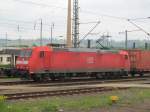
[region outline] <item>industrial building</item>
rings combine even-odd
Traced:
[[[16,60],[19,54],[20,54],[20,50],[18,49],[4,49],[0,51],[0,66],[4,66],[8,65],[15,66],[16,62]]]

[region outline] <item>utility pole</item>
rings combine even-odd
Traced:
[[[51,26],[51,40],[50,38],[51,42],[52,45],[53,35],[54,23],[52,23]]]
[[[43,44],[42,31],[43,33],[43,25],[42,20],[41,18],[40,27],[40,46],[44,45]]]
[[[136,43],[134,41],[133,45],[133,49],[137,48],[136,47]]]
[[[72,26],[71,23],[71,9],[72,9],[71,5],[72,1],[71,3],[72,0],[68,0],[68,9],[67,22],[67,44],[66,42],[67,48],[71,48],[72,46],[72,39],[71,26]]]
[[[20,27],[19,24],[17,28],[19,37],[18,38],[18,46],[21,47],[20,44],[20,32],[19,34],[20,30]]]
[[[125,30],[125,49],[128,49],[128,32],[129,31]]]
[[[78,0],[73,0],[73,35],[74,47],[76,48],[80,46],[78,44],[79,40],[79,8],[78,3],[79,5]]]
[[[119,32],[119,34],[120,34],[124,33],[125,35],[125,49],[128,49],[128,32],[133,32],[131,31],[125,30],[125,32]]]
[[[134,30],[130,30],[132,31],[125,30],[125,32],[119,32],[119,34],[125,33],[125,49],[128,49],[128,32],[130,32],[141,31],[141,29],[138,29]]]
[[[19,45],[21,49],[21,47],[22,42],[21,44],[21,38],[23,37],[19,36]]]
[[[8,36],[7,31],[5,35],[6,41],[5,45],[6,44],[5,46],[7,51],[7,46]]]
[[[18,33],[20,30],[20,26],[18,24],[17,29]]]

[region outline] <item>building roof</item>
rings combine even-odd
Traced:
[[[51,43],[46,45],[49,46],[59,48],[63,48],[67,45],[65,44],[59,44],[55,43]]]
[[[77,52],[96,52],[107,53],[111,52],[109,53],[117,53],[121,50],[103,50],[99,49],[87,48],[53,48],[54,51],[64,51]]]
[[[4,54],[17,55],[18,56],[19,55],[21,50],[19,49],[4,49],[0,51],[0,54]]]

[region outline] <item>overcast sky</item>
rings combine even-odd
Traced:
[[[39,37],[39,28],[40,18],[42,18],[45,25],[43,27],[43,37],[48,38],[50,38],[50,29],[51,23],[55,23],[54,32],[54,37],[59,38],[61,38],[58,36],[63,36],[65,39],[66,32],[66,28],[67,0],[0,0],[0,38],[5,38],[5,34],[7,31],[8,35],[8,38],[12,39],[16,39],[20,37],[24,38],[25,39],[38,39]],[[101,21],[101,24],[95,29],[93,33],[99,33],[100,31],[100,35],[107,33],[109,33],[112,37],[112,39],[119,40],[124,40],[124,34],[119,35],[121,34],[118,33],[127,30],[136,30],[137,28],[132,25],[123,18],[127,18],[132,19],[139,18],[143,18],[150,17],[150,0],[79,0],[80,10],[80,22],[82,23],[96,21]],[[148,32],[150,32],[150,19],[144,19],[135,21],[134,22],[140,26]],[[129,33],[129,38],[132,39],[146,39],[147,35],[145,33],[138,31],[140,32],[133,32]],[[81,24],[80,27],[80,38],[90,30],[95,24],[91,24],[85,25]],[[90,38],[96,39],[100,36],[96,35],[95,35],[87,37]],[[17,28],[19,24],[19,32]],[[118,18],[115,17],[120,17]]]

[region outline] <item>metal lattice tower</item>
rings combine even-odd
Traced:
[[[76,48],[80,46],[78,44],[79,40],[79,4],[78,0],[73,0],[73,26],[72,24],[73,28],[73,41],[75,49]]]

